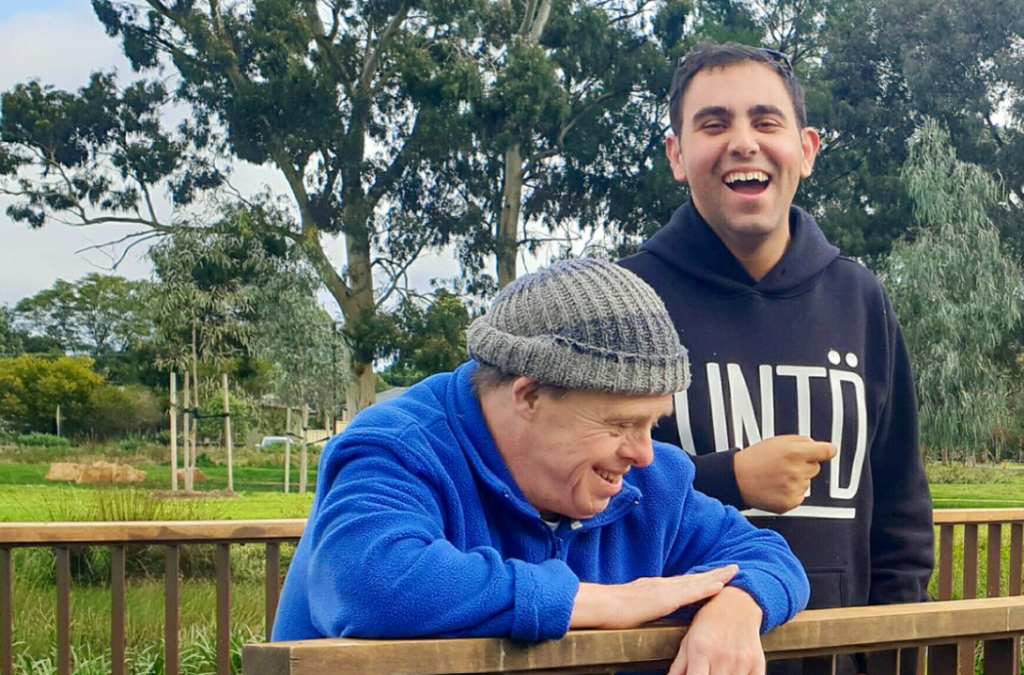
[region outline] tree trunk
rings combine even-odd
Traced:
[[[498,229],[496,253],[499,288],[504,288],[517,277],[517,235],[521,208],[523,177],[523,162],[520,144],[515,144],[505,152],[504,184],[501,215]]]
[[[498,228],[496,252],[499,288],[504,288],[517,277],[517,235],[522,203],[522,191],[524,176],[521,144],[516,143],[506,151],[501,214]],[[551,0],[532,0],[527,3],[526,11],[519,32],[519,37],[532,45],[538,44],[550,15],[551,7]]]

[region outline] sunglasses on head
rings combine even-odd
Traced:
[[[787,74],[792,74],[793,71],[791,59],[788,55],[782,52],[766,48],[759,48],[756,50],[770,57],[774,61],[780,65]],[[693,54],[689,53],[679,57],[677,64],[677,69],[682,68],[687,59]]]

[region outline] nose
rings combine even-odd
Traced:
[[[650,430],[646,429],[630,435],[626,438],[620,451],[620,455],[631,462],[634,467],[641,468],[646,467],[653,463],[654,459],[653,445]]]
[[[729,151],[733,156],[740,157],[750,157],[756,154],[759,150],[759,146],[753,128],[748,125],[741,124],[737,124],[733,126],[733,131],[729,143]]]

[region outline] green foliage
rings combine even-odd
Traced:
[[[20,446],[29,447],[62,448],[66,448],[70,447],[70,440],[67,438],[45,433],[35,432],[28,434],[19,435],[16,440],[16,444]]]
[[[1011,428],[1009,376],[1011,364],[1006,346],[1020,325],[1023,282],[1017,263],[1001,250],[999,234],[988,214],[1000,206],[1000,190],[995,180],[978,166],[958,160],[945,132],[933,121],[926,121],[912,139],[904,175],[907,190],[914,201],[918,226],[914,239],[897,242],[885,265],[884,278],[903,326],[915,372],[921,416],[922,443],[933,451],[973,452],[991,447],[993,430]]]
[[[968,467],[961,463],[956,463],[945,465],[929,461],[926,465],[926,472],[929,484],[934,485],[982,485],[1013,484],[1014,478],[1005,467]]]
[[[433,301],[424,309],[412,299],[405,300],[395,313],[387,317],[391,321],[393,341],[389,346],[389,355],[393,356],[393,362],[382,374],[383,379],[392,386],[409,386],[432,374],[452,371],[467,359],[465,332],[469,322],[469,314],[459,297],[440,289],[436,294]]]
[[[155,432],[166,424],[166,416],[163,404],[150,389],[137,385],[132,385],[121,387],[106,385],[93,391],[90,397],[87,430],[92,438],[104,439]]]
[[[25,355],[16,358],[0,360],[0,424],[21,432],[55,430],[55,413],[59,404],[67,433],[71,435],[85,431],[91,397],[103,384],[103,378],[92,370],[93,360],[83,357],[64,357],[54,360]]]
[[[3,304],[0,308],[0,358],[4,358],[16,356],[22,352],[24,348],[22,337],[14,326],[14,314],[10,308]]]
[[[329,314],[316,302],[316,290],[321,286],[310,270],[303,266],[294,266],[287,272],[262,281],[262,292],[257,309],[260,319],[257,330],[254,352],[270,364],[268,379],[271,389],[284,404],[296,406],[306,404],[333,417],[339,415],[341,401],[350,378],[349,363],[351,334],[342,334]],[[367,345],[367,340],[354,340],[354,344]]]
[[[200,436],[223,446],[224,419],[223,414],[223,397],[215,395],[220,392],[211,390],[210,394],[205,399],[200,407],[200,414],[203,419],[200,420]],[[247,438],[253,427],[253,421],[256,413],[253,401],[236,388],[230,392],[230,411],[233,441],[237,444],[241,440]]]

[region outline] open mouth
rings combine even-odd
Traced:
[[[595,473],[600,477],[606,482],[612,485],[617,485],[622,482],[623,476],[619,474],[610,473],[594,468]]]
[[[761,171],[751,171],[749,172],[733,172],[728,174],[723,178],[723,182],[733,191],[744,195],[756,195],[765,191],[770,183],[771,178],[765,173]]]

